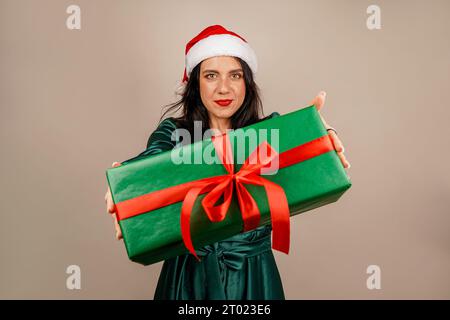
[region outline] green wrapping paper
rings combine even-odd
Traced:
[[[211,154],[216,157],[211,139],[206,139],[186,146],[134,161],[119,167],[108,169],[106,173],[113,200],[117,203],[152,192],[199,179],[227,174],[226,170],[220,162],[195,164],[199,154]],[[337,201],[347,189],[351,188],[351,183],[336,152],[333,150],[299,163],[279,169],[275,175],[263,175],[263,177],[281,186],[285,192],[291,216]],[[128,257],[134,262],[147,265],[177,256],[188,252],[181,237],[180,216],[182,201],[119,221]],[[241,168],[243,162],[260,142],[266,141],[279,153],[280,153],[328,134],[314,105],[287,114],[232,131],[229,136],[232,145],[236,172]],[[199,196],[192,211],[190,227],[194,247],[198,248],[228,238],[243,231],[243,222],[235,192],[225,219],[220,222],[210,222],[200,203],[205,194]],[[261,214],[260,225],[270,224],[270,211],[264,187],[252,185],[245,186],[256,201]],[[191,164],[176,164],[172,159],[172,152],[176,152],[191,160]],[[247,138],[243,144],[242,136],[250,137],[254,132],[258,132],[256,142]]]

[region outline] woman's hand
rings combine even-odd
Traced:
[[[105,195],[105,200],[107,208],[107,212],[110,213],[113,218],[116,232],[116,236],[117,240],[123,239],[121,230],[117,220],[116,212],[116,208],[112,199],[112,198],[109,186],[108,189]],[[112,167],[116,167],[121,165],[121,163],[115,162],[112,165]]]
[[[332,130],[327,130],[329,134],[335,149],[345,169],[346,168],[350,168],[350,164],[347,160],[344,155],[344,149],[343,145],[341,141],[336,134],[336,132]],[[332,128],[324,119],[320,113],[320,111],[323,106],[325,102],[326,94],[326,92],[322,91],[314,98],[314,100],[310,104],[314,104],[319,112],[319,114],[326,129],[328,129]]]

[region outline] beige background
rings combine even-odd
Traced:
[[[275,253],[288,299],[450,299],[450,177],[449,162],[450,6],[450,1],[181,1],[34,1],[0,0],[1,59],[0,72],[1,139],[0,224],[0,298],[80,299],[121,298],[152,299],[162,263],[145,267],[128,261],[122,242],[115,241],[111,217],[106,212],[103,198],[106,189],[105,170],[112,162],[130,158],[143,150],[149,135],[155,128],[162,106],[175,100],[174,89],[183,75],[185,43],[209,24],[221,24],[245,37],[257,52],[260,68],[256,79],[262,90],[266,114],[275,111],[285,113],[307,105],[321,89],[329,94],[322,114],[338,131],[352,166],[348,172],[354,185],[340,201],[292,219],[292,247],[290,255]],[[375,3],[381,7],[382,30],[371,31],[366,27],[367,7]],[[81,266],[81,290],[66,290],[66,267],[72,264]],[[65,24],[69,4],[81,6],[81,30],[68,30]],[[381,290],[368,290],[366,267],[379,264],[381,271]]]

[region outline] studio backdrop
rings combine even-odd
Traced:
[[[163,106],[176,101],[175,91],[183,75],[186,42],[206,26],[219,24],[242,35],[253,46],[258,58],[258,71],[255,79],[261,91],[265,114],[276,112],[284,114],[307,106],[320,91],[327,91],[327,100],[320,113],[338,132],[351,168],[347,170],[353,187],[337,202],[291,218],[291,249],[289,255],[274,251],[287,299],[450,299],[450,172],[449,167],[450,101],[450,2],[446,0],[346,1],[214,1],[24,0],[0,0],[0,7],[0,218],[0,299],[152,299],[162,263],[143,266],[129,261],[122,241],[116,240],[113,221],[105,206],[106,169],[145,150],[148,137],[157,127]]]

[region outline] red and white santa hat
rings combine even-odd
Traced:
[[[249,66],[253,73],[257,73],[257,59],[254,50],[252,49],[244,38],[233,32],[226,29],[220,25],[212,25],[203,30],[186,45],[185,56],[185,68],[182,82],[185,83],[193,70],[199,63],[208,58],[218,56],[229,56],[238,57],[245,61]]]

